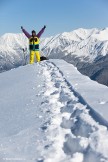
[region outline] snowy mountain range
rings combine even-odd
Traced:
[[[42,38],[41,41],[41,50],[48,42],[48,44],[44,50],[43,53],[50,58],[57,58],[66,60],[66,61],[75,65],[81,73],[82,73],[89,76],[90,78],[108,86],[108,74],[107,76],[108,70],[108,28],[102,29],[95,29],[97,28],[91,29],[84,29],[80,28],[71,32],[66,32],[59,34],[55,36],[52,36],[48,38]],[[29,60],[29,52],[27,48],[28,46],[28,41],[26,37],[22,34],[6,34],[1,37],[0,38],[0,71],[4,71],[21,65],[25,63],[25,59]],[[25,54],[24,52],[25,49]]]
[[[52,60],[44,61],[39,64],[37,63],[31,65],[21,66],[18,68],[8,71],[4,73],[0,73],[0,120],[0,162],[6,162],[8,161],[15,162],[19,161],[24,162],[94,162],[108,162],[108,87],[105,86],[93,81],[88,77],[81,74],[73,65],[68,63],[63,60],[56,60]]]
[[[97,29],[80,29],[73,31],[69,33],[63,33],[48,46],[44,51],[44,52],[48,54],[50,58],[58,58],[66,60],[66,61],[75,65],[81,73],[82,73],[89,76],[90,78],[108,86],[108,41],[108,28],[106,28],[101,30]]]
[[[7,33],[9,34],[4,34],[4,35],[0,37],[0,70],[1,72],[4,71],[17,67],[23,64],[24,64],[24,56],[23,49],[26,49],[27,47],[27,42],[28,44],[27,40],[28,41],[23,34],[15,34]]]

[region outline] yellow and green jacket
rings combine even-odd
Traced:
[[[39,45],[40,41],[38,37],[37,36],[33,37],[33,36],[29,38],[29,49],[35,51],[39,51]]]

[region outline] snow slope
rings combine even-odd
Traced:
[[[76,68],[62,60],[53,60],[49,61],[46,61],[39,64],[28,65],[0,74],[0,87],[1,91],[0,96],[0,162],[4,162],[8,161],[15,162],[19,161],[24,162],[71,162],[108,162],[108,132],[107,128],[108,126],[107,115],[108,99],[104,96],[108,96],[108,88],[92,81],[89,78],[82,75],[76,70]],[[103,117],[98,114],[102,115],[103,112]]]

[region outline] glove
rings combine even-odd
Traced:
[[[46,27],[46,25],[44,25],[44,30]]]
[[[22,25],[21,28],[22,29],[23,29]]]

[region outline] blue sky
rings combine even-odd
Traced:
[[[5,33],[19,33],[21,32],[20,27],[21,25],[30,32],[33,28],[34,29],[38,32],[44,25],[48,26],[43,36],[48,36],[53,35],[66,31],[71,31],[78,28],[91,28],[95,27],[100,28],[108,27],[108,0],[0,0],[0,36],[4,34]]]

